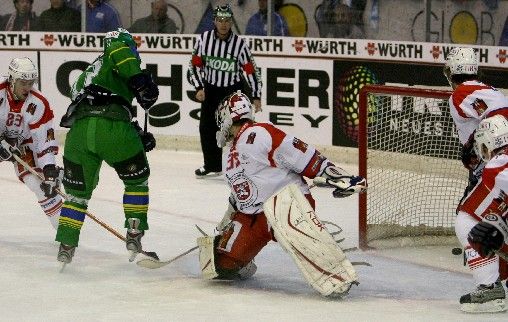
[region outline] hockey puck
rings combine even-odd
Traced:
[[[462,254],[462,248],[459,248],[457,247],[452,249],[452,254],[454,255],[458,255]]]

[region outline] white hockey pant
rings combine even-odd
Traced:
[[[23,177],[23,181],[28,188],[36,195],[39,204],[42,209],[54,228],[57,229],[60,215],[60,211],[62,206],[63,201],[61,196],[57,194],[55,197],[49,198],[45,197],[44,193],[40,187],[41,181],[38,177],[30,173]]]
[[[491,258],[482,258],[470,245],[467,239],[468,234],[471,230],[478,222],[476,219],[466,213],[461,211],[456,217],[455,230],[459,241],[464,248],[467,263],[473,274],[474,280],[476,285],[484,284],[486,285],[494,283],[499,277],[499,256],[494,256]]]

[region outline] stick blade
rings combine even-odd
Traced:
[[[136,262],[136,263],[138,266],[150,269],[155,269],[160,268],[168,264],[169,263],[163,262],[161,262],[152,258],[145,258]]]

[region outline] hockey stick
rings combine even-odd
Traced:
[[[165,266],[181,258],[199,248],[199,246],[194,246],[186,251],[166,261],[162,261],[156,260],[152,258],[148,258],[142,259],[136,262],[137,265],[145,268],[154,269],[160,268]]]
[[[199,248],[199,246],[195,246],[180,254],[169,260],[165,261],[155,261],[150,258],[142,259],[135,263],[140,266],[151,269],[155,269],[163,267],[169,264],[190,253]],[[199,226],[195,225],[195,226],[203,235],[207,236],[207,235]]]
[[[121,240],[126,242],[126,238],[117,231],[94,215],[87,211],[86,210],[85,214],[94,221],[101,226]],[[29,165],[16,154],[13,153],[12,155],[16,161],[29,171],[31,173],[39,178],[43,182],[45,181],[44,177]],[[152,258],[158,260],[158,255],[154,252],[148,252],[141,249],[140,253]],[[68,201],[68,196],[58,188],[54,190],[62,197]]]
[[[499,250],[493,252],[500,257],[502,259],[507,262],[508,262],[508,254],[506,252]]]

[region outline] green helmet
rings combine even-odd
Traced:
[[[225,4],[227,5],[220,6],[216,6],[216,7],[214,10],[214,19],[217,18],[232,18],[233,16],[233,12],[229,4]]]
[[[105,42],[105,48],[109,47],[112,41],[120,41],[122,42],[131,48],[137,48],[137,45],[129,31],[123,28],[118,28],[117,30],[108,32],[106,33]]]

